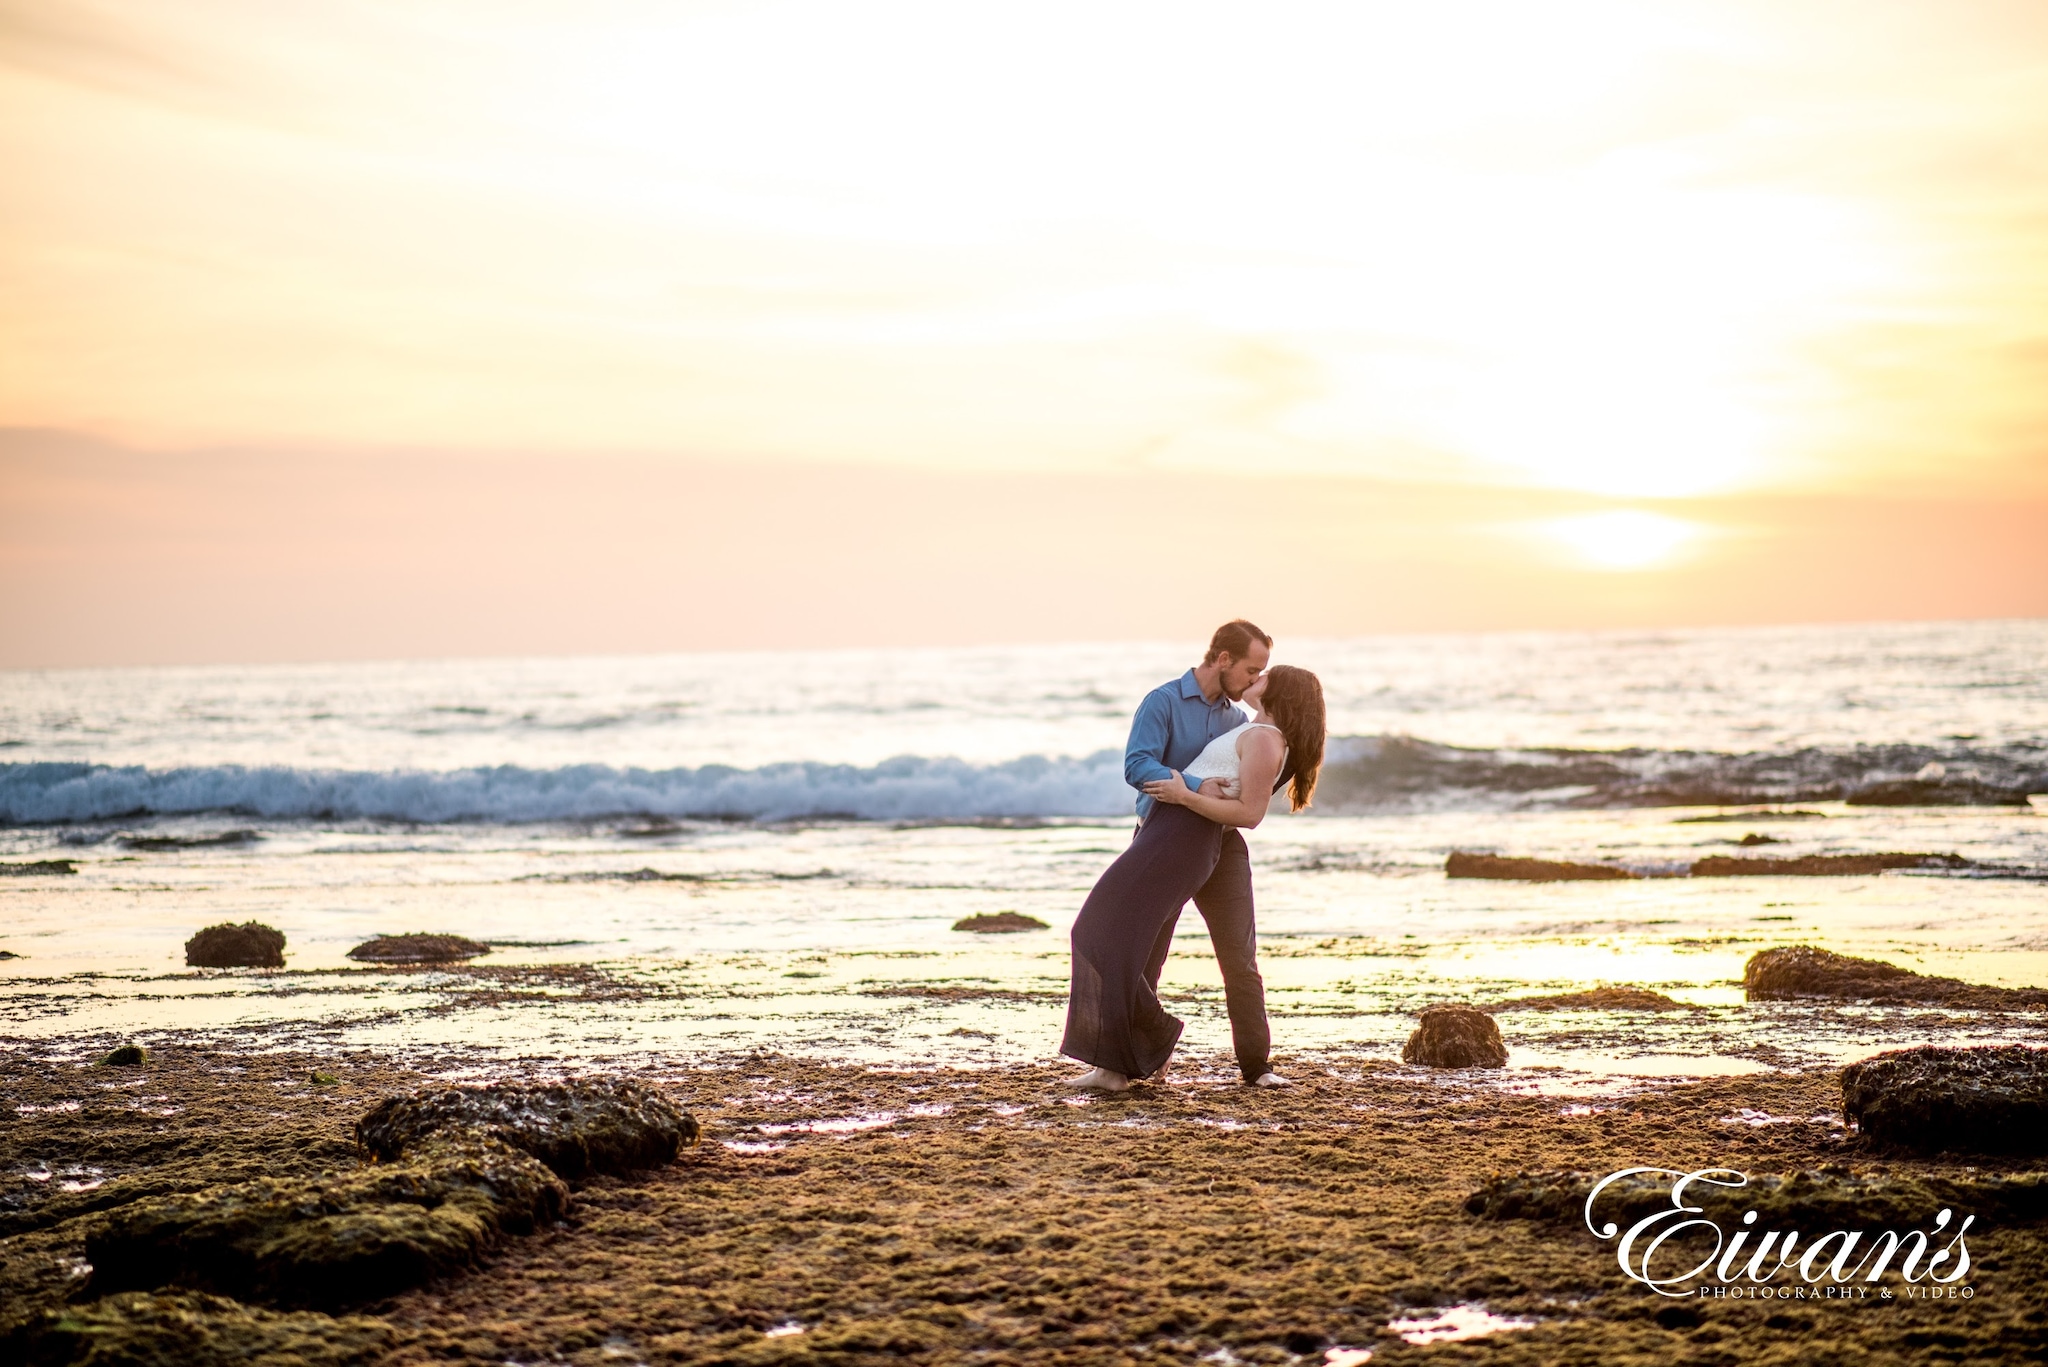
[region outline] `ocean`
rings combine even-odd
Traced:
[[[1197,642],[0,673],[0,863],[66,861],[76,871],[0,877],[0,1037],[47,1054],[193,1031],[316,1049],[467,1047],[504,1056],[748,1053],[994,1066],[1056,1052],[1067,973],[1066,930],[1093,880],[1130,837],[1120,746],[1138,698],[1195,661]],[[1895,1039],[2007,1040],[2038,1025],[1901,1007],[1743,1003],[1742,964],[1762,948],[1800,942],[2002,986],[2048,984],[2048,622],[2011,622],[1281,640],[1273,658],[1319,672],[1330,704],[1331,747],[1316,807],[1250,833],[1277,1058],[1396,1054],[1422,1005],[1641,984],[1682,1003],[1678,1013],[1502,1012],[1512,1069],[1532,1087],[1598,1087],[1615,1078],[1742,1072],[1853,1057]],[[1684,877],[1700,857],[1881,852],[1953,853],[1967,864],[1852,877]],[[1228,1049],[1219,982],[1199,916],[1188,910],[1164,985],[1194,1055]],[[287,935],[281,971],[187,969],[182,943],[203,925],[256,919]],[[1642,879],[1559,884],[1447,879],[1453,850],[1616,864]],[[494,947],[465,968],[364,968],[345,956],[372,934],[461,933]],[[997,937],[954,931],[960,918],[1001,910],[1038,917],[1049,929]]]

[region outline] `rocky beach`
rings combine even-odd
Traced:
[[[1183,916],[1161,990],[1188,1030],[1169,1079],[1116,1097],[1068,1094],[1058,1048],[1074,911],[1131,832],[1116,755],[1132,692],[1174,665],[1133,650],[939,653],[845,701],[843,656],[774,658],[750,691],[702,660],[529,662],[478,678],[459,665],[51,675],[0,697],[0,979],[0,1362],[119,1363],[1195,1362],[1357,1367],[1368,1361],[2005,1363],[2040,1360],[2048,1327],[2042,1046],[2048,1045],[2048,851],[2038,625],[1320,646],[1338,738],[1317,808],[1252,831],[1261,966],[1284,1090],[1237,1085],[1217,967],[1199,917]]]
[[[30,1363],[827,1362],[1487,1362],[2021,1362],[2048,1354],[2048,1023],[2038,999],[1791,946],[1751,959],[1747,1008],[1887,1011],[1899,1046],[1849,1068],[1795,1067],[1735,1077],[1614,1079],[1508,1068],[1497,1020],[1576,1014],[1592,1036],[1686,1008],[1643,988],[1425,1010],[1402,1057],[1323,1052],[1286,1059],[1294,1088],[1244,1088],[1225,1057],[1184,1059],[1167,1081],[1113,1096],[1064,1093],[1061,1065],[868,1067],[768,1052],[614,1062],[470,1052],[305,1051],[285,1029],[250,1029],[234,1041],[164,1038],[89,1058],[17,1048],[0,1065],[10,1110],[0,1136],[0,1357]],[[1696,1231],[1654,1266],[1594,1228],[1612,1214],[1654,1227],[1682,1173],[1707,1173],[1687,1208],[1739,1231],[1745,1209],[1808,1246],[1837,1230],[1872,1242],[1853,1264],[1768,1256],[1707,1272],[1724,1234]],[[1911,1043],[1927,1003],[1988,1015],[2035,1044],[1933,1050]],[[1860,1276],[1885,1229],[1931,1244]],[[1601,1176],[1648,1168],[1620,1186],[1600,1205]]]
[[[260,1275],[239,1286],[247,1301],[202,1290],[208,1275],[164,1260],[117,1291],[87,1258],[91,1242],[141,1206],[255,1181],[313,1187],[380,1171],[355,1129],[388,1096],[439,1092],[480,1069],[459,1055],[413,1060],[161,1045],[130,1067],[8,1060],[0,1271],[14,1361],[421,1362],[1332,1361],[1647,1362],[2037,1362],[2048,1339],[2048,1201],[1993,1203],[1982,1194],[1996,1176],[2042,1174],[2040,1159],[1888,1151],[1842,1127],[1840,1080],[1826,1071],[1642,1085],[1585,1104],[1501,1086],[1481,1071],[1430,1072],[1379,1059],[1318,1059],[1282,1094],[1237,1087],[1221,1062],[1119,1097],[1063,1097],[1056,1068],[869,1070],[764,1055],[636,1069],[636,1082],[702,1127],[701,1141],[649,1166],[577,1173],[531,1217],[391,1294],[263,1293]],[[1632,1282],[1572,1210],[1501,1217],[1482,1198],[1506,1173],[1600,1173],[1646,1164],[1876,1185],[1919,1182],[1981,1198],[1963,1301],[1889,1277],[1864,1300],[1791,1299],[1798,1277],[1779,1275],[1768,1299],[1663,1298]],[[568,1069],[531,1059],[514,1071],[526,1086]]]

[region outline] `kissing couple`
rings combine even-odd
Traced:
[[[1161,1080],[1185,1025],[1160,1004],[1158,986],[1180,913],[1191,898],[1204,918],[1222,972],[1236,1058],[1244,1082],[1257,1086],[1289,1085],[1270,1066],[1270,1033],[1257,957],[1251,870],[1243,830],[1259,826],[1274,795],[1288,785],[1291,811],[1308,806],[1323,757],[1327,722],[1321,684],[1312,672],[1286,665],[1268,668],[1272,639],[1241,618],[1216,629],[1202,663],[1146,695],[1134,718],[1125,758],[1125,780],[1139,790],[1135,838],[1095,883],[1072,929],[1073,968],[1062,1054],[1093,1066],[1066,1085],[1076,1089],[1124,1091],[1137,1079]]]

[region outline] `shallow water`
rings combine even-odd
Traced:
[[[1074,822],[1023,829],[837,823],[788,828],[702,824],[650,838],[572,826],[271,829],[256,843],[143,853],[85,846],[77,876],[0,882],[8,912],[0,1034],[37,1041],[276,1026],[281,1038],[328,1047],[418,1048],[457,1043],[570,1056],[770,1048],[828,1057],[974,1062],[1047,1057],[1057,1049],[1068,966],[1065,933],[1089,884],[1129,835],[1124,824]],[[1260,902],[1261,952],[1279,1054],[1398,1050],[1421,1006],[1444,999],[1490,1002],[1616,983],[1651,986],[1694,1009],[1676,1012],[1502,1011],[1512,1069],[1562,1090],[1583,1090],[1588,1075],[1710,1074],[1849,1058],[1912,1037],[1972,1041],[2039,1037],[2040,1018],[1964,1015],[1922,1008],[1743,1003],[1738,981],[1746,958],[1771,945],[1808,942],[1970,980],[2017,986],[2048,982],[2048,891],[2040,882],[1907,872],[1855,878],[1736,878],[1545,884],[1445,879],[1442,858],[1461,845],[1655,864],[1728,848],[1738,828],[1681,821],[1687,810],[1273,819],[1251,836]],[[2048,821],[2036,812],[1850,810],[1789,828],[1775,854],[1906,847],[2048,863]],[[1228,1048],[1219,977],[1198,914],[1185,915],[1164,987],[1196,1053]],[[286,932],[289,968],[283,972],[186,970],[181,944],[200,925],[257,918]],[[359,967],[345,953],[373,933],[448,930],[500,943],[489,957],[445,969]],[[1049,922],[1047,931],[981,937],[949,929],[960,917],[1015,909]]]
[[[1461,1304],[1447,1307],[1426,1316],[1397,1318],[1390,1321],[1388,1328],[1408,1343],[1419,1344],[1459,1341],[1512,1330],[1533,1328],[1537,1322],[1533,1319],[1494,1315],[1479,1305]]]

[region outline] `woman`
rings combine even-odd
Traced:
[[[1222,778],[1226,796],[1209,796],[1190,790],[1180,774],[1144,786],[1157,803],[1127,850],[1104,872],[1087,899],[1071,932],[1074,959],[1063,1054],[1094,1066],[1071,1087],[1117,1091],[1165,1069],[1184,1025],[1165,1011],[1158,998],[1154,945],[1217,865],[1225,827],[1254,828],[1265,818],[1271,796],[1290,781],[1290,810],[1309,805],[1325,748],[1325,710],[1320,682],[1312,672],[1280,665],[1265,672],[1242,696],[1258,710],[1253,720],[1216,738],[1184,771],[1189,778]],[[1254,1085],[1283,1085],[1278,1076],[1262,1070]]]

